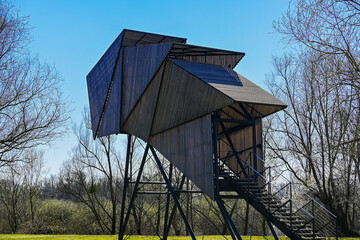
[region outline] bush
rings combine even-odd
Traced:
[[[25,229],[25,232],[40,234],[61,234],[70,233],[69,229],[72,224],[73,216],[77,210],[76,204],[72,202],[60,200],[45,200],[42,205],[38,211],[37,215],[36,215],[33,223],[25,223],[23,229]]]

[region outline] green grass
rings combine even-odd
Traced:
[[[115,235],[33,235],[11,234],[0,234],[0,240],[59,240],[117,240],[119,236]],[[159,240],[159,236],[139,236],[133,235],[135,236],[129,236],[126,240]],[[210,235],[208,236],[204,236],[204,240],[221,240],[226,239],[231,240],[231,236],[226,236],[226,238],[220,235]],[[168,239],[171,240],[191,240],[191,237],[179,236],[181,237],[173,236],[169,236]],[[251,240],[266,240],[266,238],[270,240],[274,240],[274,237],[265,237],[267,238],[256,236],[252,236]],[[339,238],[339,240],[360,240],[360,238]],[[250,240],[249,236],[242,236],[242,240]],[[280,237],[280,240],[289,240],[289,238],[285,237]],[[196,237],[201,240],[203,236]]]
[[[0,234],[0,240],[54,240],[111,240],[117,240],[119,235],[33,235],[11,234]],[[132,235],[125,239],[130,240],[159,240],[159,236],[142,236]],[[231,240],[230,236],[225,237],[220,235],[207,235],[209,236],[204,236],[204,240],[222,240],[226,239]],[[191,240],[191,237],[187,236],[169,236],[167,240]],[[251,240],[267,240],[263,237],[253,236],[255,237],[251,237]],[[243,240],[250,240],[250,236],[242,236]],[[280,237],[280,240],[288,240],[288,238],[284,237]],[[266,239],[272,240],[275,238],[269,237]],[[196,237],[201,240],[203,236]]]
[[[119,236],[115,235],[32,235],[10,234],[0,234],[0,240],[54,240],[110,240],[117,240]],[[139,236],[133,235],[135,236],[130,236],[125,239],[132,240],[159,240],[159,236]],[[231,236],[226,236],[226,238],[220,235],[213,235],[209,236],[204,236],[204,240],[220,240],[227,239],[231,240]],[[167,240],[191,240],[191,237],[181,236],[169,236]],[[251,240],[262,240],[266,238],[260,237],[252,237]],[[245,237],[244,235],[243,240],[250,240],[250,237]],[[198,239],[202,239],[202,236],[198,236]],[[273,240],[273,238],[269,238],[269,240]],[[283,238],[284,240],[288,238]]]

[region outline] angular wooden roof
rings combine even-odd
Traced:
[[[184,94],[183,104],[189,104],[188,110],[186,114],[182,111],[174,110],[173,117],[164,119],[159,122],[161,117],[168,115],[159,111],[166,106],[161,105],[154,114],[159,114],[159,116],[153,116],[155,129],[152,133],[181,124],[181,121],[188,121],[218,109],[225,104],[230,104],[235,101],[263,105],[259,110],[262,116],[266,116],[277,110],[283,109],[286,105],[282,102],[253,83],[232,70],[243,57],[245,53],[185,44],[186,39],[182,38],[130,30],[125,29],[117,38],[90,72],[87,77],[91,115],[94,137],[123,132],[122,127],[130,117],[132,120],[135,116],[129,117],[130,113],[138,111],[134,109],[140,99],[144,94],[152,79],[167,78],[158,80],[162,83],[179,81],[183,81],[177,77],[180,73],[185,81],[176,87],[182,89]],[[171,87],[164,89],[165,85],[161,84],[161,88],[154,94],[163,93],[156,99],[161,99],[165,96],[178,96],[169,94]],[[207,104],[202,107],[203,102],[210,103],[214,97],[218,100],[211,106]],[[195,93],[194,89],[205,91],[207,95],[201,92]],[[263,106],[273,106],[270,111]],[[191,91],[194,96],[190,97],[187,91]],[[189,82],[190,77],[205,83],[194,80]],[[190,107],[197,104],[201,104],[195,108]],[[164,75],[155,77],[160,72]],[[176,118],[177,113],[183,117]],[[170,98],[165,101],[170,103]]]
[[[221,109],[223,114],[232,115],[237,118],[241,118],[235,111],[237,103],[243,103],[248,110],[255,118],[269,115],[286,107],[284,103],[233,70],[245,54],[241,52],[230,51],[186,44],[186,39],[182,38],[129,30],[124,30],[116,39],[87,76],[87,81],[93,134],[94,138],[116,133],[127,133],[137,136],[153,145],[176,166],[190,177],[209,196],[213,196],[213,183],[210,169],[198,167],[190,171],[186,166],[192,165],[199,166],[212,166],[212,149],[210,113]],[[177,145],[171,141],[175,140],[183,144]],[[208,176],[201,179],[197,176]]]

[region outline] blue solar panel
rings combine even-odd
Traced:
[[[182,68],[191,73],[202,80],[208,83],[224,84],[238,86],[242,86],[241,81],[236,72],[229,68],[224,67],[217,65],[193,62],[177,59],[172,58],[171,61]]]

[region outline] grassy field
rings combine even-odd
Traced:
[[[119,236],[115,235],[32,235],[10,234],[0,234],[0,240],[58,240],[117,240]],[[126,240],[159,240],[159,236],[129,236]],[[227,239],[231,240],[230,236],[225,237],[220,235],[213,235],[211,236],[204,236],[204,240],[220,240]],[[191,240],[191,237],[180,236],[180,237],[173,236],[169,236],[167,240]],[[259,237],[255,237],[251,237],[251,240],[264,240],[267,238]],[[250,240],[250,237],[246,236],[242,236],[243,240]],[[289,240],[285,236],[283,239],[281,236],[280,240]],[[274,237],[266,237],[270,240],[274,240]],[[201,240],[203,236],[196,237]]]
[[[0,240],[59,240],[117,240],[119,236],[115,235],[32,235],[10,234],[0,234]],[[125,239],[130,240],[159,240],[159,236],[130,236]],[[204,236],[204,240],[221,240],[226,239],[231,240],[230,236],[225,237],[220,235],[212,235],[210,236]],[[265,237],[267,238],[262,237],[254,236],[250,238],[249,236],[242,236],[243,240],[274,240],[274,237]],[[191,240],[191,237],[180,236],[180,237],[173,236],[169,236],[168,239],[171,240]],[[360,238],[339,238],[339,240],[360,240]],[[289,238],[285,237],[280,237],[280,240],[289,240]],[[196,237],[201,240],[203,236]]]

